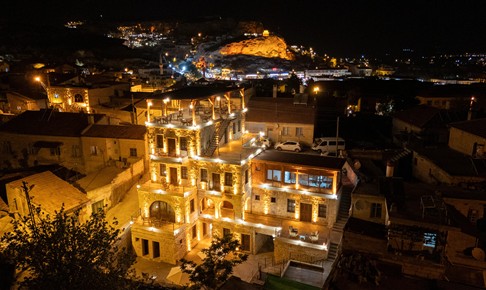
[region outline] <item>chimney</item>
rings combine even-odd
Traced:
[[[94,115],[92,114],[88,114],[88,123],[90,124],[94,124],[95,122]]]
[[[272,97],[275,98],[277,97],[277,85],[273,85]]]
[[[386,177],[393,177],[394,171],[394,162],[390,160],[387,161],[386,173]]]

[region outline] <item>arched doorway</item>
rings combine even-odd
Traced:
[[[201,201],[201,209],[203,213],[213,215],[215,214],[215,205],[213,201],[211,199],[204,197]]]
[[[226,200],[222,202],[221,207],[221,217],[224,217],[234,219],[235,215],[234,211],[234,207],[232,203]]]
[[[172,207],[167,203],[163,201],[154,201],[150,207],[150,218],[154,220],[156,220],[170,222],[174,223],[175,221],[175,213]]]

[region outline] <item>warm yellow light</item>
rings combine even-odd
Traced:
[[[320,90],[320,89],[317,85],[316,87],[314,87],[313,91],[315,91],[313,92],[317,94]]]
[[[35,81],[40,82],[41,80],[39,76],[38,76],[34,78]]]

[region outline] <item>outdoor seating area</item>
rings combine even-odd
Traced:
[[[294,226],[289,226],[289,236],[292,238],[296,238],[298,235],[298,229],[293,227]]]

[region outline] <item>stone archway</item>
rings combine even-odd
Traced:
[[[175,223],[175,212],[173,208],[167,202],[161,201],[156,201],[151,204],[149,213],[149,217],[154,220],[164,221],[168,222]]]
[[[215,215],[215,204],[213,200],[209,198],[205,197],[201,199],[201,202],[200,207],[203,213],[214,215]]]
[[[234,219],[235,217],[234,207],[232,203],[230,201],[224,200],[223,202],[222,200],[220,207],[221,217],[224,218],[229,218]]]

